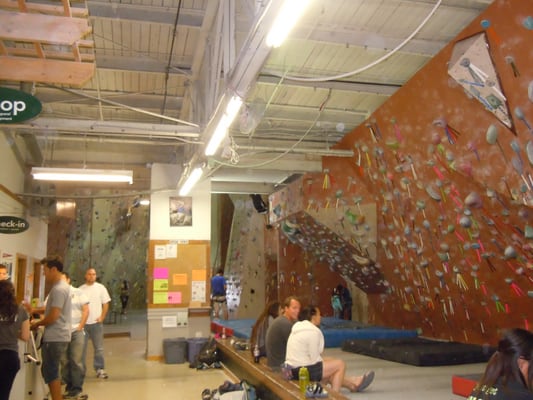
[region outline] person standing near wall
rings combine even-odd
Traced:
[[[341,319],[352,320],[352,308],[353,302],[351,294],[348,288],[341,284],[337,285],[337,291],[340,297],[342,305],[342,313]]]
[[[71,308],[70,287],[63,278],[63,263],[56,257],[51,257],[43,260],[44,269],[43,270],[46,282],[52,285],[46,303],[44,318],[31,323],[31,330],[37,329],[41,326],[44,326],[41,349],[42,361],[42,365],[41,369],[44,382],[48,384],[52,400],[58,400],[62,399],[61,389],[60,366],[63,361],[66,357],[66,351],[71,339]]]
[[[108,375],[104,368],[105,368],[103,341],[103,322],[109,309],[109,304],[111,299],[107,290],[104,285],[96,281],[97,277],[96,270],[90,266],[86,271],[85,278],[85,283],[80,288],[89,300],[89,315],[85,327],[86,339],[85,346],[90,338],[94,351],[93,365],[97,378],[107,379]],[[85,353],[83,358],[85,361]]]
[[[67,349],[67,356],[62,365],[61,364],[62,379],[66,386],[65,391],[64,399],[72,399],[83,400],[87,398],[87,395],[82,394],[82,389],[84,381],[85,373],[84,357],[86,341],[84,328],[89,314],[89,301],[86,295],[78,288],[72,287],[70,278],[68,274],[64,273],[65,280],[70,285],[71,307],[71,340]]]
[[[16,375],[20,368],[20,361],[18,353],[18,339],[28,341],[30,333],[29,317],[23,306],[17,305],[14,286],[10,281],[4,279],[0,281],[0,382],[0,400],[9,400],[10,392]]]
[[[343,319],[343,307],[340,296],[338,292],[337,288],[334,288],[332,292],[331,301],[331,305],[333,310],[333,314],[334,318],[339,319]]]
[[[120,291],[121,311],[121,315],[125,315],[126,313],[126,309],[128,304],[129,298],[129,289],[130,291],[129,283],[127,280],[123,280],[120,287]]]
[[[223,319],[228,319],[228,314],[226,292],[227,287],[226,280],[223,275],[223,270],[220,268],[216,271],[216,275],[212,277],[211,282],[211,299],[213,303],[214,317],[219,318],[221,308],[223,312]]]
[[[282,365],[285,361],[287,341],[289,337],[293,324],[297,321],[301,306],[299,299],[294,296],[290,296],[283,302],[283,313],[274,320],[270,325],[267,331],[266,342],[266,353],[268,366],[274,371],[280,371]]]

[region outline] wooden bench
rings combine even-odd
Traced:
[[[300,400],[305,397],[300,391],[297,381],[289,381],[283,378],[281,373],[272,371],[266,364],[266,360],[262,358],[260,363],[254,363],[250,350],[236,350],[231,344],[231,337],[224,339],[217,339],[217,345],[221,357],[221,361],[228,370],[239,379],[244,379],[255,387],[258,395],[263,400],[289,400],[296,399]],[[340,400],[350,400],[340,393],[328,390],[328,398]]]

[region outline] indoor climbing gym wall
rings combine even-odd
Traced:
[[[352,159],[325,158],[323,175],[327,185],[317,180],[310,189],[314,207],[322,208],[344,202],[356,210],[356,197],[361,190],[365,191],[361,204],[371,202],[377,204],[377,255],[374,266],[383,274],[383,293],[367,293],[369,300],[369,322],[394,327],[419,328],[425,336],[474,343],[496,343],[503,329],[513,327],[529,328],[533,317],[533,208],[533,54],[530,47],[533,34],[533,2],[495,0],[486,11],[439,53],[358,128],[345,137],[336,148],[353,149]],[[348,240],[357,242],[359,238],[354,232]]]
[[[277,265],[268,266],[267,273],[270,277],[269,286],[277,286],[277,298],[281,300],[290,295],[297,295],[304,304],[317,304],[324,315],[333,316],[330,299],[334,288],[339,284],[347,285],[358,302],[354,307],[355,313],[360,321],[367,321],[367,302],[365,292],[381,292],[385,290],[383,277],[374,264],[376,241],[376,219],[375,204],[348,204],[344,200],[314,199],[312,187],[313,183],[320,181],[323,185],[323,175],[308,175],[270,196],[270,223],[276,235],[278,252]],[[352,239],[351,235],[358,238],[358,242]],[[306,209],[302,210],[303,204],[307,204]]]
[[[48,254],[58,254],[63,257],[66,270],[71,276],[73,285],[78,286],[84,283],[84,272],[90,266],[94,267],[100,280],[107,288],[112,298],[112,307],[116,310],[120,309],[119,291],[121,282],[127,280],[130,286],[128,308],[146,308],[146,262],[149,233],[149,207],[140,205],[135,197],[124,197],[117,193],[106,192],[93,199],[77,199],[72,218],[56,216],[50,218]]]
[[[250,197],[245,195],[230,195],[234,205],[234,211],[225,270],[224,274],[227,281],[227,298],[229,315],[230,319],[256,318],[265,306],[265,280],[264,251],[264,233],[266,222],[266,215],[257,212]]]

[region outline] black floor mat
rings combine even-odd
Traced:
[[[341,348],[345,351],[417,366],[428,366],[451,365],[486,362],[494,352],[494,349],[487,346],[431,340],[418,337],[416,338],[371,340],[348,340],[344,341]]]

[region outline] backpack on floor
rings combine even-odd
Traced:
[[[198,368],[198,366],[205,365],[210,366],[215,363],[219,361],[219,355],[217,347],[216,339],[214,337],[210,337],[207,341],[201,348],[196,357],[194,363],[190,364],[190,368]]]
[[[218,400],[258,400],[255,388],[243,379],[240,384],[240,390],[231,391],[221,394],[218,398]]]

